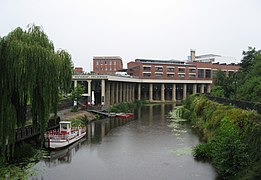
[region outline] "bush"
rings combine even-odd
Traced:
[[[196,159],[201,160],[207,160],[211,159],[211,154],[210,145],[208,144],[198,144],[193,150],[193,155]]]

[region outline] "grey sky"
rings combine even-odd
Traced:
[[[197,55],[211,53],[235,57],[240,61],[242,52],[249,46],[255,47],[261,50],[261,25],[260,21],[261,15],[261,0],[1,0],[0,5],[0,37],[4,36],[14,29],[19,26],[25,28],[27,24],[35,23],[42,26],[49,37],[55,44],[56,49],[60,48],[65,49],[71,54],[75,66],[82,66],[85,71],[89,71],[92,61],[92,56],[103,55],[120,55],[123,59],[125,68],[127,62],[139,58],[170,59],[186,59],[191,49],[195,49]]]

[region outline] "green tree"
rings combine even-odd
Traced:
[[[57,109],[57,104],[59,95],[59,91],[67,92],[70,88],[72,75],[72,66],[71,57],[66,51],[62,50],[56,52],[52,42],[44,32],[42,28],[34,25],[29,25],[26,30],[19,28],[17,28],[6,36],[0,39],[0,90],[1,94],[0,103],[0,151],[2,152],[1,156],[8,159],[13,152],[15,141],[15,130],[17,126],[25,125],[27,106],[27,102],[32,102],[31,106],[33,125],[34,128],[40,128],[42,141],[47,124],[50,112],[56,113]]]
[[[78,102],[81,98],[83,93],[84,93],[84,89],[85,89],[83,85],[78,85],[73,89],[72,93],[72,97],[71,95],[72,100],[76,103],[76,107],[78,108]]]
[[[220,86],[215,86],[211,89],[211,93],[209,93],[213,96],[222,97],[224,97],[224,89]]]

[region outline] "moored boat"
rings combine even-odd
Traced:
[[[45,145],[47,148],[56,149],[65,147],[79,140],[85,136],[86,134],[86,133],[85,129],[80,127],[80,126],[75,129],[72,129],[71,122],[69,121],[62,121],[58,124],[60,125],[59,131],[47,131],[45,134]]]
[[[134,117],[134,114],[132,113],[117,113],[116,116],[118,118],[130,118]]]

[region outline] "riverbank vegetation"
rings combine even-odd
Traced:
[[[109,112],[116,113],[128,113],[132,112],[139,107],[143,106],[144,105],[149,103],[147,101],[137,100],[133,101],[135,102],[127,103],[119,103],[114,105],[110,107]]]
[[[47,122],[50,114],[52,112],[56,114],[59,97],[60,92],[65,93],[69,91],[71,85],[72,71],[71,55],[64,50],[55,51],[54,45],[40,26],[30,25],[26,31],[18,27],[6,36],[0,39],[0,59],[1,63],[0,78],[0,90],[1,94],[0,103],[0,153],[1,164],[11,160],[14,158],[15,144],[15,130],[17,127],[24,126],[26,121],[27,103],[30,102],[31,104],[32,119],[34,128],[40,128],[41,138],[43,140],[44,133],[47,126]]]
[[[193,127],[196,127],[200,132],[202,134],[204,143],[197,145],[193,150],[195,158],[202,160],[206,160],[211,161],[214,166],[221,177],[229,179],[255,179],[261,176],[261,116],[254,111],[243,110],[230,106],[226,106],[209,100],[203,95],[197,96],[196,94],[188,97],[184,103],[184,107],[182,110],[182,118],[188,119],[192,123]]]

